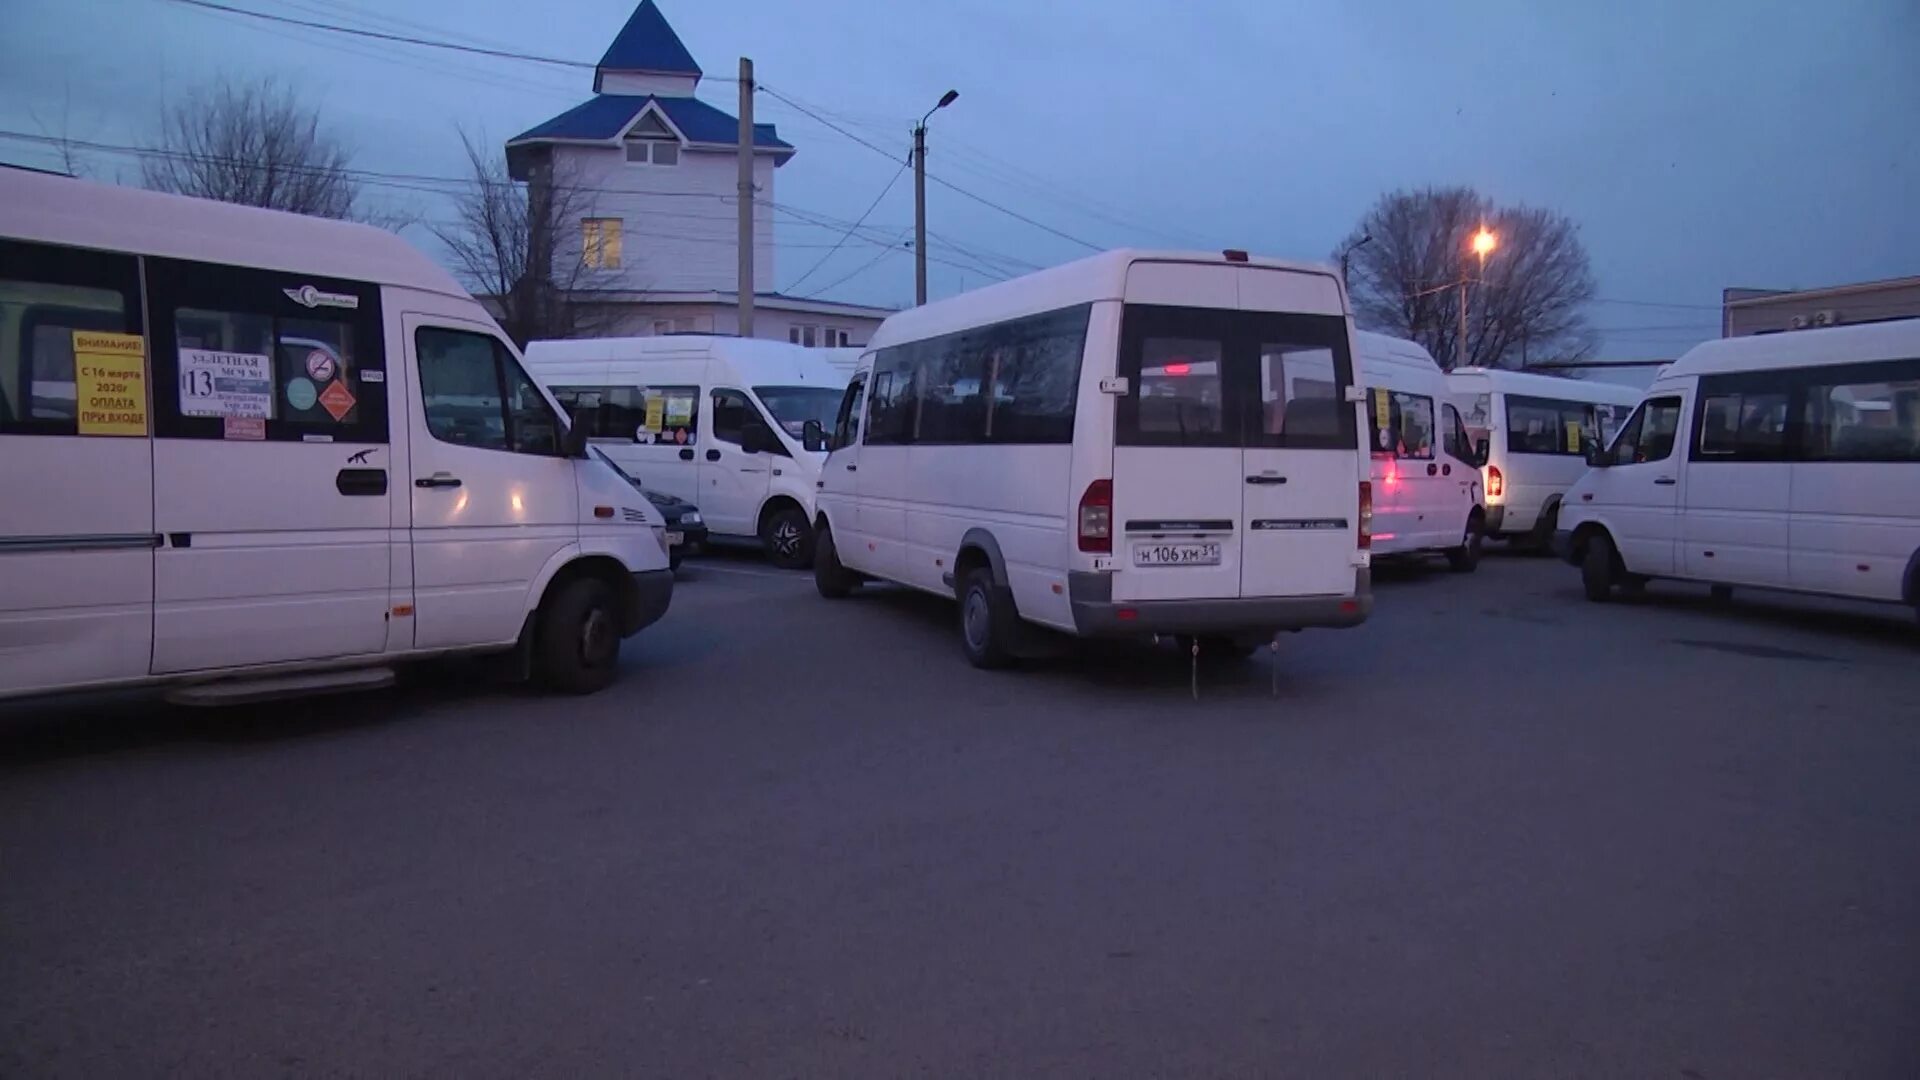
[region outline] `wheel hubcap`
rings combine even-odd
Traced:
[[[790,522],[783,522],[775,526],[773,533],[776,550],[783,556],[792,557],[797,555],[800,545],[800,530]]]
[[[963,627],[969,646],[977,651],[985,647],[989,631],[989,612],[985,596],[977,590],[968,592],[963,608]]]
[[[617,643],[611,616],[603,608],[593,608],[582,622],[580,643],[582,658],[591,665],[597,665],[609,659]]]

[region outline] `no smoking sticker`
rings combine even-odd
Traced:
[[[338,364],[333,355],[318,349],[308,352],[305,362],[306,371],[314,383],[325,384],[333,379],[338,369]]]
[[[335,380],[327,385],[319,394],[319,402],[333,418],[337,422],[341,422],[356,404],[356,399],[346,386],[344,380]]]

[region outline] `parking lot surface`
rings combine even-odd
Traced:
[[[208,714],[127,698],[0,711],[0,1075],[888,1076],[1303,1075],[1758,1077],[1920,1074],[1920,641],[1909,614],[1743,595],[1726,607],[1676,585],[1637,605],[1585,603],[1574,571],[1550,560],[1499,555],[1474,574],[1383,568],[1374,618],[1358,630],[1288,635],[1275,657],[1202,666],[1194,701],[1186,656],[1143,646],[1097,646],[1008,673],[975,672],[960,658],[951,603],[884,589],[829,604],[800,576],[730,555],[689,562],[667,619],[626,646],[624,679],[606,694],[570,700],[487,683],[469,668],[421,675],[391,693]]]

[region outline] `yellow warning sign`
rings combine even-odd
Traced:
[[[657,433],[663,430],[666,401],[663,396],[656,394],[649,394],[645,400],[646,409],[643,430],[653,433]]]
[[[1390,429],[1391,423],[1391,409],[1388,389],[1376,387],[1372,389],[1372,394],[1375,416],[1375,426],[1378,430],[1385,431]]]
[[[1566,421],[1565,426],[1567,452],[1578,454],[1582,448],[1582,424],[1577,421]]]
[[[142,336],[77,330],[73,332],[74,371],[76,376],[77,428],[79,435],[120,436],[147,436],[147,395],[144,341]]]

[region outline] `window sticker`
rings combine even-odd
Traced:
[[[285,394],[288,404],[296,411],[310,410],[317,403],[318,393],[313,382],[306,378],[297,377],[289,381],[285,389]]]
[[[337,422],[343,422],[356,403],[355,397],[347,387],[345,380],[335,380],[327,385],[319,394],[319,402],[333,418]]]
[[[274,419],[271,358],[264,354],[238,353],[183,348],[179,350],[180,385],[179,390],[179,411],[184,416]]]
[[[77,330],[72,333],[77,396],[77,433],[86,436],[143,436],[147,435],[145,352],[142,336]]]
[[[338,370],[338,363],[335,357],[325,351],[316,349],[308,353],[305,362],[306,371],[314,383],[325,384],[333,379]]]
[[[223,438],[228,440],[261,441],[266,440],[266,423],[264,419],[244,417],[225,417],[223,421]]]
[[[1567,452],[1579,454],[1582,446],[1582,433],[1583,427],[1581,422],[1576,420],[1565,421],[1565,435]]]
[[[656,394],[649,394],[646,398],[645,418],[641,430],[652,433],[660,433],[664,427],[665,408],[666,402],[663,396]]]

